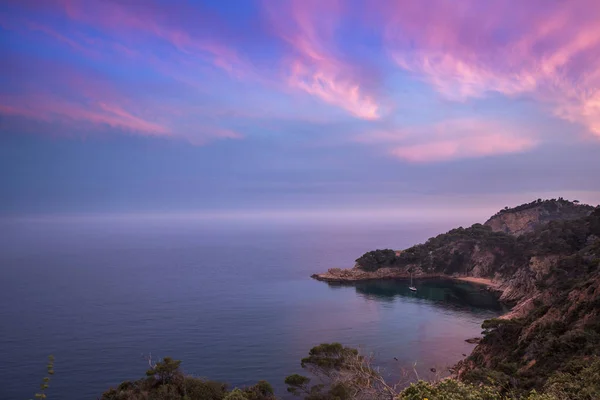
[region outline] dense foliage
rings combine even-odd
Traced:
[[[381,250],[377,250],[368,252],[356,260],[357,264],[360,265],[363,270],[368,271],[374,271],[378,269],[390,266],[394,266],[396,259],[396,252],[392,250],[388,249]]]
[[[600,373],[600,362],[591,360],[588,365],[573,366],[570,370],[556,375],[546,383],[545,393],[508,389],[495,383],[491,375],[487,384],[462,382],[456,379],[446,379],[436,382],[419,381],[408,385],[404,382],[385,382],[380,371],[372,366],[372,358],[362,356],[354,349],[346,347],[338,343],[318,345],[310,350],[309,357],[302,360],[302,366],[320,381],[311,387],[311,378],[296,374],[287,377],[285,381],[289,392],[306,400],[424,400],[544,400],[597,399]],[[489,322],[487,327],[497,326],[497,322]]]
[[[502,398],[498,391],[491,387],[487,386],[479,386],[462,383],[453,379],[446,379],[437,384],[432,384],[428,382],[420,381],[411,385],[407,388],[398,396],[398,400],[420,400],[424,399],[449,400],[501,400]]]
[[[227,385],[218,382],[201,379],[184,374],[180,368],[181,361],[166,357],[146,371],[146,379],[141,379],[133,382],[125,381],[115,388],[111,388],[102,395],[101,400],[271,400],[275,399],[273,389],[267,381],[261,381],[253,386],[245,388],[237,388],[232,391],[227,391]]]
[[[296,374],[287,377],[285,381],[289,392],[306,400],[371,400],[385,399],[394,400],[561,400],[582,399],[591,400],[600,398],[600,359],[589,359],[587,364],[572,365],[564,371],[553,375],[546,383],[544,392],[520,390],[504,386],[495,381],[493,372],[487,378],[487,383],[468,383],[453,378],[434,382],[419,381],[408,385],[404,382],[386,382],[379,370],[371,365],[374,359],[360,355],[355,349],[345,347],[338,343],[325,343],[311,349],[308,357],[302,360],[302,366],[319,379],[319,383],[311,386],[311,378]],[[486,323],[486,329],[497,329],[501,324],[497,319]]]
[[[304,400],[452,400],[537,400],[598,399],[600,395],[600,358],[588,359],[586,363],[571,363],[564,371],[554,374],[545,384],[544,393],[508,390],[495,382],[493,373],[489,374],[487,384],[463,382],[455,379],[446,379],[436,382],[419,381],[408,385],[404,382],[386,382],[379,371],[372,366],[373,359],[362,355],[355,349],[336,343],[325,343],[310,349],[309,356],[301,360],[301,366],[310,373],[311,377],[296,374],[288,376],[285,380],[289,392]],[[180,369],[180,361],[166,358],[147,371],[147,378],[132,382],[123,382],[116,388],[111,388],[101,396],[102,400],[275,400],[273,389],[269,383],[262,381],[248,388],[238,388],[228,391],[226,385],[184,375]],[[497,319],[486,323],[486,329],[496,329],[502,325]],[[313,379],[317,379],[319,383],[310,385]]]
[[[431,238],[426,242],[401,251],[398,255],[393,250],[377,250],[366,253],[355,261],[362,270],[372,271],[385,267],[392,267],[403,268],[416,273],[444,274],[449,275],[457,273],[467,274],[476,266],[478,255],[485,251],[489,252],[495,260],[488,270],[481,275],[491,275],[498,272],[510,273],[514,271],[518,263],[524,260],[519,243],[516,237],[500,232],[493,232],[490,227],[478,223],[468,228],[459,227],[448,232]]]

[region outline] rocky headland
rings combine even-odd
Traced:
[[[427,242],[402,250],[387,249],[370,251],[358,258],[352,269],[332,268],[326,272],[312,275],[314,279],[327,282],[346,283],[369,280],[392,279],[406,279],[412,275],[414,279],[431,278],[441,278],[463,280],[484,285],[499,292],[501,301],[518,307],[520,301],[530,298],[537,294],[536,283],[544,277],[560,259],[560,249],[549,240],[541,249],[538,242],[548,235],[542,228],[551,222],[566,223],[588,217],[594,210],[593,206],[568,201],[561,198],[550,200],[538,200],[512,208],[503,209],[482,224],[475,224],[467,228],[460,227],[431,238]]]
[[[561,199],[538,200],[512,208],[506,207],[482,224],[475,224],[467,228],[460,227],[431,238],[424,243],[402,250],[373,250],[359,257],[352,269],[333,268],[325,273],[312,275],[315,279],[328,282],[349,283],[366,280],[415,278],[442,278],[466,280],[485,285],[498,292],[501,301],[511,306],[511,311],[500,318],[483,322],[484,336],[471,355],[457,365],[455,371],[461,380],[483,383],[491,377],[497,382],[525,389],[543,388],[566,372],[600,357],[600,208]]]

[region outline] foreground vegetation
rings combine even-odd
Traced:
[[[308,371],[311,377],[296,374],[288,376],[285,380],[288,392],[304,400],[376,400],[380,399],[401,400],[553,400],[581,399],[591,400],[600,398],[600,359],[589,360],[589,363],[560,374],[548,381],[544,393],[534,391],[519,393],[497,384],[491,378],[489,384],[477,384],[462,382],[455,379],[446,379],[435,382],[418,381],[409,385],[402,381],[393,383],[387,382],[373,363],[372,358],[362,355],[356,350],[336,343],[318,345],[311,349],[308,356],[301,361],[302,368]],[[270,384],[262,380],[253,386],[228,390],[226,384],[184,375],[180,368],[180,362],[167,357],[146,371],[146,377],[134,382],[123,382],[118,387],[109,389],[102,395],[101,400],[272,400],[276,398]]]
[[[151,366],[146,372],[146,377],[133,382],[127,381],[123,382],[115,388],[111,388],[102,395],[101,400],[271,400],[275,399],[273,389],[267,381],[261,381],[253,386],[245,388],[237,388],[229,392],[226,384],[185,375],[180,368],[181,361],[167,357]]]

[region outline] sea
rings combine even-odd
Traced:
[[[281,398],[286,398],[284,379],[288,374],[303,373],[300,362],[312,346],[327,342],[339,342],[372,356],[386,378],[407,381],[441,376],[475,347],[464,340],[481,335],[481,321],[500,315],[504,310],[490,292],[468,283],[439,280],[415,280],[416,293],[409,291],[407,281],[364,282],[353,285],[334,285],[310,279],[310,275],[334,267],[349,268],[365,251],[388,248],[401,250],[453,227],[439,222],[365,221],[273,221],[193,218],[91,217],[16,218],[0,220],[0,400],[33,398],[46,372],[47,356],[55,356],[54,373],[48,386],[48,399],[74,400],[99,398],[104,391],[124,381],[144,377],[148,355],[155,360],[168,356],[181,360],[185,373],[229,383],[230,387],[250,385],[260,380],[268,380]]]

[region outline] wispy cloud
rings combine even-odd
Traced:
[[[18,32],[8,57],[0,63],[14,64],[6,81],[12,89],[2,91],[1,113],[42,120],[79,121],[147,135],[167,135],[199,144],[218,138],[240,139],[267,127],[280,132],[293,125],[305,130],[322,130],[323,123],[337,124],[329,143],[339,144],[358,129],[366,133],[354,139],[411,162],[427,162],[525,151],[546,140],[540,126],[527,128],[535,134],[522,135],[522,126],[495,123],[467,125],[454,119],[463,115],[463,121],[486,121],[485,115],[476,106],[493,97],[508,101],[527,97],[535,106],[535,112],[571,122],[575,132],[588,132],[600,138],[600,73],[600,6],[591,0],[548,1],[462,0],[350,2],[331,0],[263,1],[247,2],[248,16],[201,3],[181,2],[174,5],[159,1],[96,1],[51,0],[12,2],[0,12],[0,23],[4,29]],[[51,73],[38,65],[51,59],[68,70]],[[57,53],[22,51],[43,44]],[[26,56],[28,66],[22,71],[13,59]],[[419,102],[405,94],[418,92]],[[421,121],[443,121],[437,124],[426,124]]]
[[[169,136],[171,133],[167,127],[132,114],[117,105],[91,101],[84,103],[69,100],[46,93],[38,93],[25,96],[16,95],[12,96],[0,96],[0,111],[6,115],[19,116],[47,121],[60,121],[64,122],[77,121],[97,125],[103,125],[139,134],[158,136]]]
[[[414,74],[429,83],[442,95],[450,100],[461,101],[484,97],[493,92],[509,96],[529,96],[548,106],[556,116],[584,125],[591,133],[600,136],[600,96],[597,89],[600,85],[600,28],[597,23],[600,16],[600,4],[592,0],[580,0],[548,3],[544,1],[512,2],[497,0],[486,2],[471,0],[458,3],[445,0],[434,0],[425,7],[423,3],[406,2],[396,3],[394,11],[390,2],[382,10],[386,23],[386,39],[388,50],[399,67]]]
[[[335,52],[334,33],[342,12],[340,2],[328,0],[324,1],[309,0],[284,3],[265,2],[269,17],[277,33],[292,47],[292,53],[285,63],[288,69],[288,82],[291,87],[298,89],[345,110],[357,118],[372,120],[381,118],[382,108],[379,102],[362,81],[357,67],[344,60]]]
[[[433,163],[468,158],[474,158],[527,151],[536,146],[539,141],[529,131],[512,127],[497,121],[472,119],[465,119],[449,120],[435,124],[399,129],[392,131],[381,131],[369,132],[356,136],[354,141],[374,145],[384,145],[391,155],[405,161],[413,163]]]

